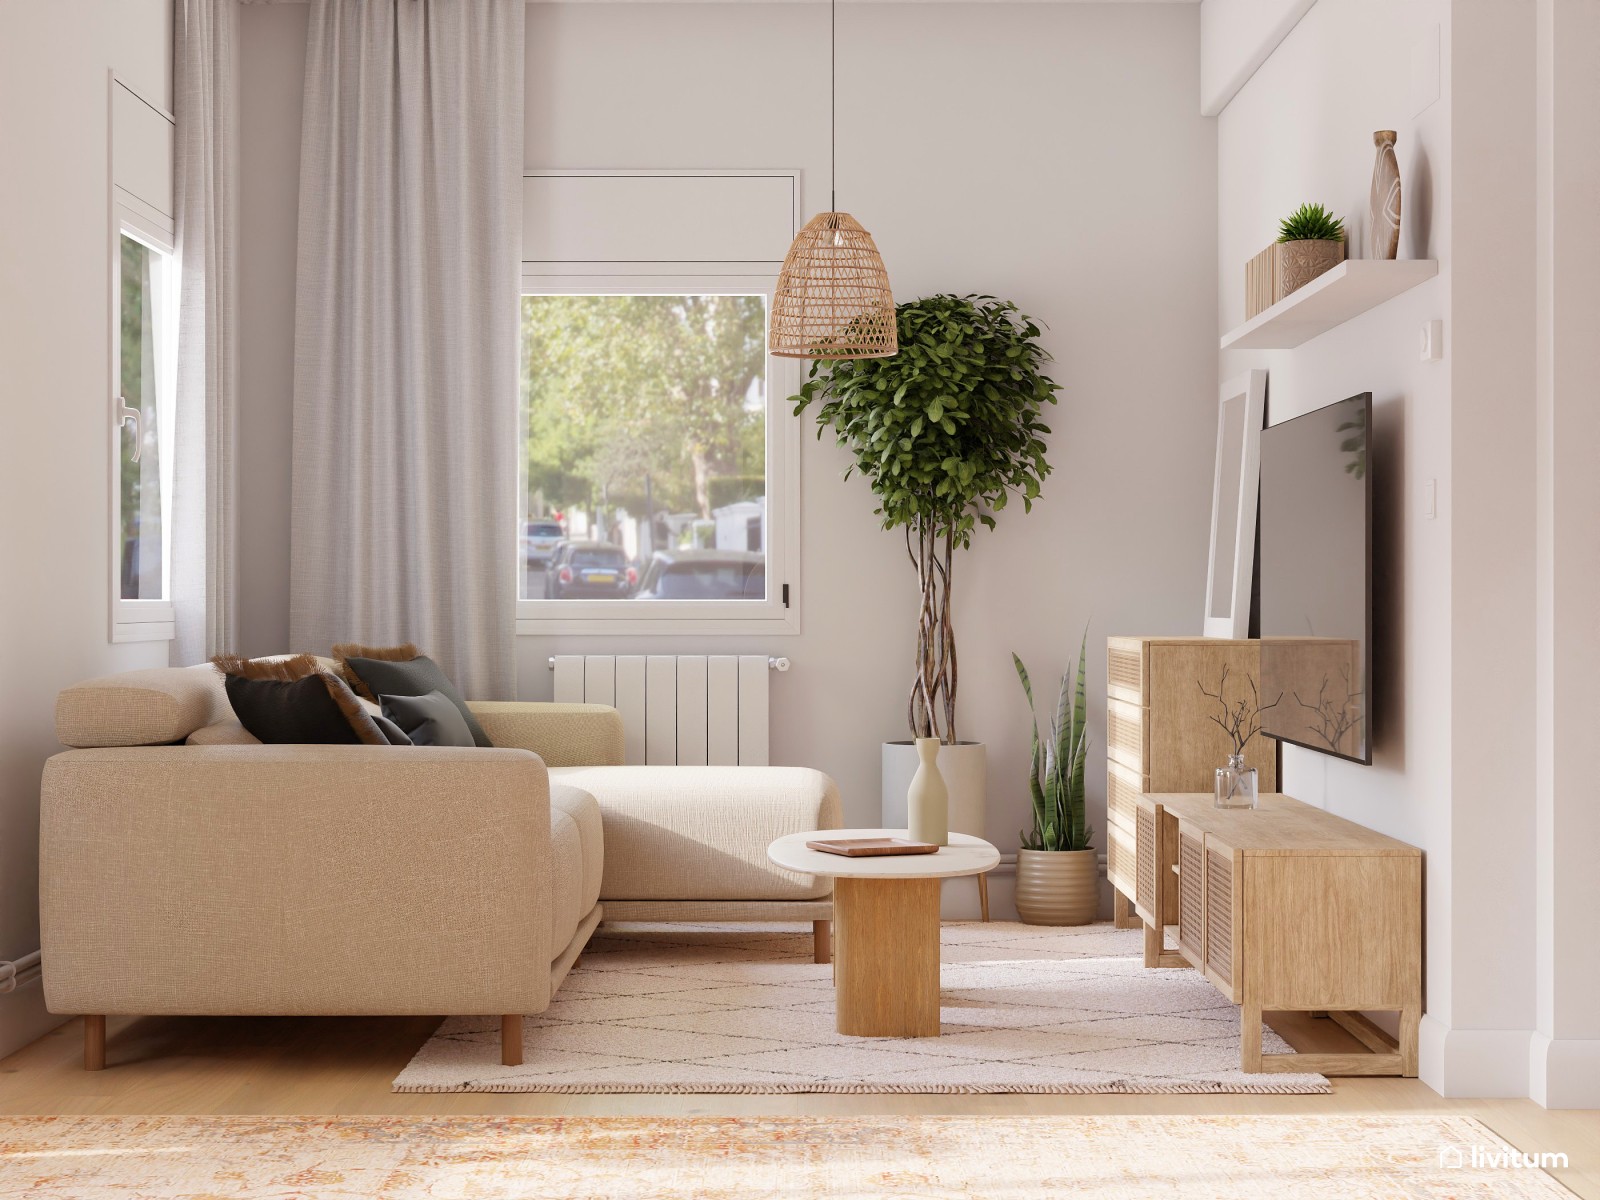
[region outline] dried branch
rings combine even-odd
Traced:
[[[1224,697],[1229,676],[1229,666],[1225,663],[1222,668],[1219,684],[1215,692],[1208,690],[1202,682],[1196,681],[1201,694],[1217,702],[1220,712],[1208,715],[1208,719],[1215,724],[1228,736],[1234,747],[1234,754],[1243,754],[1245,747],[1260,731],[1260,714],[1281,702],[1282,694],[1269,705],[1262,705],[1254,676],[1246,675],[1251,694],[1248,698],[1242,697],[1233,705]]]

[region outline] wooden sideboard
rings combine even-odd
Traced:
[[[1241,1009],[1241,1066],[1246,1071],[1303,1071],[1334,1075],[1416,1075],[1421,1004],[1421,851],[1286,795],[1265,794],[1257,810],[1216,809],[1211,793],[1144,794],[1137,798],[1135,910],[1145,925],[1145,966],[1192,966]],[[1366,1047],[1369,1053],[1262,1054],[1260,1032],[1263,1011],[1311,1011],[1334,1019]],[[1368,1010],[1399,1013],[1399,1038],[1392,1038],[1362,1014]]]
[[[1256,641],[1185,637],[1111,637],[1107,647],[1107,860],[1118,926],[1134,926],[1129,905],[1136,891],[1135,832],[1138,795],[1153,792],[1189,792],[1212,789],[1215,769],[1225,765],[1233,747],[1226,733],[1209,718],[1221,708],[1206,692],[1219,693],[1232,704],[1249,697],[1250,681],[1260,679],[1260,643]],[[1261,792],[1277,789],[1276,743],[1259,735],[1246,746],[1246,762],[1258,769]]]

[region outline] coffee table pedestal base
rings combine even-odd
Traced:
[[[845,1035],[881,1037],[932,1037],[940,1034],[939,969],[940,878],[839,878],[834,883],[835,933],[836,1031]]]

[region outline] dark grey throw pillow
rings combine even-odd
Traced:
[[[474,745],[491,748],[493,743],[442,670],[426,655],[401,661],[362,657],[346,657],[342,659],[344,665],[368,687],[374,696],[394,697],[421,696],[438,691],[455,706],[471,733]]]
[[[391,720],[380,713],[372,713],[371,718],[390,745],[404,746],[413,744],[407,735]]]
[[[414,746],[451,746],[474,747],[476,743],[472,733],[453,702],[441,691],[435,690],[423,695],[413,696],[380,694],[384,716],[398,727]]]

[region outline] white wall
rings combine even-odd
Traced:
[[[1278,220],[1303,202],[1321,202],[1345,219],[1357,254],[1362,252],[1376,128],[1397,129],[1403,193],[1402,257],[1439,258],[1440,276],[1294,351],[1223,353],[1220,368],[1224,379],[1255,365],[1269,369],[1269,424],[1360,392],[1374,392],[1372,457],[1375,499],[1373,765],[1368,768],[1285,746],[1284,790],[1428,850],[1427,889],[1430,923],[1449,882],[1447,825],[1450,802],[1450,358],[1436,364],[1418,361],[1417,332],[1423,320],[1449,317],[1451,265],[1448,251],[1450,130],[1447,94],[1418,113],[1411,97],[1410,59],[1414,43],[1448,27],[1449,0],[1427,0],[1398,7],[1383,0],[1320,0],[1218,116],[1219,331],[1244,321],[1244,262],[1275,239]],[[1449,972],[1443,941],[1428,937],[1429,982]],[[1428,518],[1422,504],[1428,480],[1437,482],[1438,516]],[[1369,37],[1372,21],[1393,17],[1388,38]]]
[[[1202,0],[1200,88],[1201,109],[1207,116],[1220,113],[1317,0]]]
[[[1219,116],[1219,290],[1223,328],[1242,320],[1242,263],[1271,239],[1275,220],[1304,200],[1323,201],[1345,217],[1362,252],[1374,129],[1398,129],[1405,204],[1400,256],[1439,258],[1438,278],[1291,352],[1223,354],[1222,374],[1268,365],[1271,422],[1366,389],[1375,393],[1375,764],[1364,768],[1285,747],[1285,789],[1426,850],[1426,1007],[1422,1043],[1422,1077],[1446,1095],[1527,1095],[1564,1105],[1600,1105],[1600,958],[1577,924],[1596,902],[1595,873],[1577,859],[1597,836],[1590,786],[1597,702],[1591,684],[1600,646],[1592,621],[1600,564],[1592,536],[1600,506],[1592,469],[1595,283],[1600,240],[1580,214],[1593,207],[1596,90],[1592,66],[1600,35],[1591,5],[1550,0],[1539,10],[1544,43],[1536,56],[1535,5],[1486,5],[1469,0],[1319,0]],[[1445,321],[1445,361],[1419,362],[1418,329],[1430,317]]]
[[[1530,1065],[1530,1093],[1551,1106],[1600,1108],[1600,947],[1586,919],[1600,901],[1600,874],[1594,869],[1593,848],[1600,844],[1600,805],[1594,804],[1593,771],[1600,718],[1600,639],[1595,630],[1595,597],[1600,594],[1600,472],[1594,471],[1593,448],[1600,443],[1600,408],[1594,401],[1600,375],[1600,236],[1592,217],[1600,183],[1600,77],[1593,65],[1600,52],[1600,7],[1587,0],[1539,0],[1537,23],[1537,323],[1538,635],[1537,910],[1538,1012]]]
[[[1018,650],[1039,679],[1062,671],[1086,622],[1091,624],[1092,741],[1103,749],[1103,638],[1110,633],[1197,633],[1202,618],[1215,403],[1215,131],[1198,112],[1198,8],[1192,5],[958,4],[844,6],[839,15],[839,202],[874,232],[901,298],[942,291],[1000,294],[1044,321],[1063,391],[1049,457],[1056,468],[1032,517],[1011,509],[960,563],[961,735],[991,744],[989,836],[1011,850],[1026,819],[1027,714],[1008,656]],[[527,164],[545,167],[803,167],[808,213],[827,205],[826,27],[810,4],[533,5],[528,12]],[[795,669],[774,679],[773,761],[816,765],[839,779],[850,821],[877,823],[880,740],[902,737],[916,591],[899,540],[878,531],[865,485],[840,482],[845,456],[806,434],[803,455],[802,633],[794,638],[718,639],[714,650],[789,654]],[[283,288],[294,248],[286,239],[299,112],[284,101],[301,77],[305,15],[294,5],[245,9],[243,78],[246,411],[269,454],[244,480],[245,649],[277,649],[285,635],[278,581],[287,578],[286,469],[292,312]],[[644,638],[519,640],[519,694],[548,697],[550,653],[624,649],[692,652],[709,644]],[[1103,826],[1103,772],[1090,771],[1094,825]]]
[[[108,71],[114,68],[129,85],[163,106],[171,106],[171,21],[168,0],[80,0],[72,5],[7,1],[0,8],[0,239],[0,400],[9,451],[0,479],[0,629],[0,677],[6,681],[0,720],[0,957],[16,957],[38,948],[37,877],[38,788],[43,760],[58,749],[53,730],[54,693],[73,680],[166,662],[166,644],[109,644],[110,224],[108,165]],[[25,1044],[58,1019],[45,1014],[36,984],[0,998],[0,1057]]]

